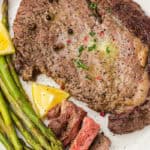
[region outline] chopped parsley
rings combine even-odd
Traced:
[[[79,57],[81,55],[84,49],[84,47],[85,46],[81,45],[78,50],[79,52]]]
[[[91,2],[89,6],[91,10],[92,8],[94,11],[97,7],[97,4],[93,2]]]
[[[94,42],[97,42],[97,39],[95,37]]]
[[[85,78],[85,79],[92,80],[92,77],[90,75],[86,75]]]
[[[107,45],[106,51],[109,55],[110,52],[110,49]]]
[[[92,31],[88,34],[92,37],[93,37],[97,34],[93,31]]]
[[[93,46],[88,47],[88,51],[92,51],[96,49],[96,44],[91,45]]]
[[[82,60],[78,59],[74,61],[75,64],[77,68],[82,68],[80,69],[88,70],[90,68],[85,64],[84,64]]]

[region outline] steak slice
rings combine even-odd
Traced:
[[[149,82],[147,69],[147,59],[150,33],[150,20],[144,13],[138,5],[130,0],[100,0],[94,1],[94,5],[88,0],[61,0],[52,2],[48,0],[22,0],[21,4],[14,23],[14,43],[17,50],[16,54],[14,58],[14,63],[17,71],[22,75],[25,80],[29,80],[39,73],[44,73],[54,78],[56,82],[60,84],[67,91],[77,98],[87,103],[92,108],[97,111],[111,112],[115,112],[119,113],[126,112],[144,103],[149,89]]]
[[[94,141],[90,148],[90,150],[109,150],[110,148],[111,143],[109,139],[102,133],[98,134],[98,135]]]
[[[66,146],[72,142],[78,133],[81,127],[82,121],[85,116],[86,116],[86,112],[82,109],[71,102],[67,101],[65,101],[61,103],[63,104],[58,105],[51,110],[49,111],[48,116],[49,124],[48,126],[53,130],[57,137],[61,140],[64,145],[65,146]]]
[[[110,130],[114,133],[118,134],[122,134],[129,133],[134,131],[139,130],[145,127],[145,126],[150,124],[150,100],[147,100],[144,104],[139,107],[138,107],[132,111],[129,112],[124,114],[116,115],[114,114],[109,116],[109,124],[108,126]]]
[[[69,150],[88,150],[90,146],[94,140],[97,135],[99,131],[100,127],[97,123],[94,122],[94,120],[88,117],[85,117],[83,121],[82,127],[75,139],[72,144]]]

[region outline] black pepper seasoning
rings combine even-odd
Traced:
[[[63,43],[56,43],[58,44],[54,44],[53,49],[56,51],[58,51],[66,47],[65,46]]]
[[[73,29],[69,28],[68,30],[68,34],[72,35],[74,33]]]
[[[46,15],[46,19],[49,21],[53,19],[52,18],[50,15]]]
[[[51,3],[56,2],[57,2],[58,4],[59,0],[47,0]]]
[[[53,0],[47,0],[51,3],[53,3]]]
[[[28,25],[29,29],[29,30],[34,31],[37,27],[35,23],[32,23]]]

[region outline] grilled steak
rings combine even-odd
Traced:
[[[71,102],[67,101],[65,101],[61,103],[63,104],[58,105],[54,108],[48,113],[49,127],[53,130],[57,137],[61,140],[64,145],[65,146],[71,143],[74,139],[78,133],[80,129],[82,122],[83,118],[86,116],[86,112],[82,109]]]
[[[100,127],[97,123],[94,122],[94,120],[88,117],[85,117],[83,121],[82,127],[75,139],[72,144],[69,150],[88,150],[90,146],[94,140],[97,135],[99,131]]]
[[[102,133],[98,134],[98,135],[94,141],[90,148],[90,150],[109,150],[111,143],[109,139]]]
[[[130,0],[98,0],[92,2],[88,0],[57,0],[50,1],[48,0],[22,0],[21,4],[14,23],[14,42],[17,52],[14,58],[14,62],[16,69],[23,77],[26,80],[32,79],[38,73],[44,73],[52,77],[67,91],[77,98],[89,104],[89,106],[97,111],[114,112],[120,113],[128,111],[144,103],[149,89],[149,82],[147,69],[147,62],[148,48],[150,41],[150,20],[144,13],[138,5]]]

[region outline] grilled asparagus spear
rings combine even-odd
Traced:
[[[4,145],[7,150],[13,150],[13,146],[12,145],[7,138],[5,134],[4,136],[4,134],[0,129],[0,142]]]
[[[12,109],[22,121],[25,125],[30,131],[32,135],[41,145],[43,147],[46,149],[51,150],[51,148],[49,144],[45,138],[41,133],[32,122],[22,111],[20,107],[16,101],[14,99],[9,93],[6,86],[5,85],[1,79],[0,77],[0,85],[6,97],[9,102]]]
[[[11,110],[11,115],[14,122],[16,126],[20,132],[24,137],[27,143],[31,146],[33,146],[31,147],[35,150],[42,150],[43,149],[34,139],[34,138],[22,124],[22,123],[19,119],[15,114],[15,112],[14,114]]]
[[[8,134],[7,135],[10,139],[12,143],[13,144],[15,149],[18,150],[22,150],[22,146],[21,143],[20,143],[18,138],[14,127],[10,116],[10,112],[9,111],[6,103],[0,90],[0,112],[4,121],[6,127],[8,132],[7,132]]]
[[[56,139],[56,138],[54,134],[50,129],[46,127],[36,114],[33,109],[27,98],[17,85],[16,82],[12,76],[11,77],[10,69],[5,58],[6,57],[0,56],[0,76],[8,90],[9,94],[13,97],[16,103],[20,106],[23,111],[29,118],[40,130],[49,140],[51,145],[51,148],[55,150],[60,150],[62,149],[62,145],[60,141]],[[2,20],[5,26],[8,27],[8,0],[4,0],[3,3],[2,15],[3,19]]]

